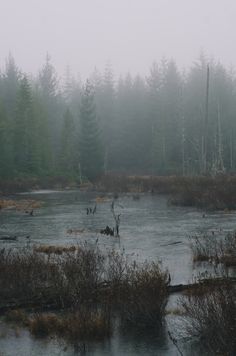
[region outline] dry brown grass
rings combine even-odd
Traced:
[[[78,247],[74,246],[61,246],[45,245],[41,245],[39,246],[34,246],[34,251],[39,253],[52,254],[61,255],[64,253],[71,252],[75,252]]]
[[[81,234],[85,232],[87,230],[83,229],[67,229],[67,234]]]
[[[33,200],[17,200],[5,199],[1,199],[0,202],[0,209],[15,209],[21,211],[29,211],[34,209],[39,208],[42,206],[42,202]]]
[[[30,331],[34,336],[39,337],[44,337],[53,335],[58,337],[62,337],[67,340],[72,342],[77,341],[85,341],[92,340],[103,339],[110,336],[112,332],[112,328],[110,318],[110,316],[102,310],[98,311],[85,310],[78,310],[72,314],[73,313],[68,313],[61,315],[50,313],[37,313],[30,317],[28,322]]]
[[[33,317],[29,318],[29,327],[30,331],[34,336],[39,337],[43,337],[58,333],[62,331],[63,327],[62,321],[60,317],[59,317],[55,314],[50,313],[46,314],[42,314],[38,313],[33,316]]]
[[[70,315],[65,321],[65,326],[66,334],[67,338],[77,340],[93,340],[102,339],[108,337],[112,334],[112,327],[110,317],[110,315],[102,310],[98,311],[90,311],[86,310],[84,311],[78,311],[75,313]]]

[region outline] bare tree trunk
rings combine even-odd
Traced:
[[[115,234],[118,238],[119,237],[119,233],[120,219],[120,214],[116,215],[115,211],[114,207],[115,209],[115,199],[113,199],[111,206],[111,210],[115,223]]]
[[[185,119],[183,114],[182,121],[182,175],[184,176],[186,174],[185,159]]]
[[[231,130],[230,137],[230,168],[232,171],[233,167],[233,134]]]
[[[208,172],[208,127],[209,109],[209,86],[210,74],[209,65],[207,65],[207,74],[206,91],[205,110],[204,134],[203,132],[204,139],[204,143],[203,162],[203,170],[205,174]]]
[[[221,124],[221,120],[220,109],[219,100],[218,102],[218,169],[220,172],[224,172],[225,171],[223,157],[223,150],[222,137]]]
[[[162,150],[163,164],[166,169],[166,144],[165,135],[163,135],[162,144]]]

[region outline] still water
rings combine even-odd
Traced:
[[[111,209],[112,195],[107,195],[101,199],[97,199],[100,194],[93,192],[67,191],[39,191],[17,195],[14,199],[32,199],[42,202],[42,206],[34,211],[33,217],[23,211],[5,210],[0,211],[0,236],[18,236],[17,241],[12,242],[0,241],[0,248],[10,246],[18,248],[29,244],[77,244],[85,241],[92,246],[98,244],[102,250],[111,249],[122,250],[133,259],[141,261],[146,259],[161,262],[163,267],[169,270],[171,277],[171,284],[192,282],[193,276],[204,270],[204,267],[193,269],[189,240],[189,236],[206,232],[222,235],[236,228],[236,213],[208,213],[192,208],[175,207],[168,204],[168,197],[160,195],[140,195],[138,199],[131,194],[120,195],[115,202],[115,212],[120,215],[120,238],[101,235],[99,231],[107,226],[114,227],[114,221]],[[113,336],[109,341],[90,345],[86,355],[111,355],[118,356],[125,355],[129,356],[138,355],[178,355],[176,348],[168,338],[167,329],[171,331],[178,340],[185,355],[197,355],[181,330],[181,317],[167,316],[166,325],[158,337],[150,332],[140,335],[115,330]],[[74,348],[63,345],[53,340],[36,340],[30,336],[27,330],[15,330],[2,323],[0,327],[0,355],[8,356],[55,355],[63,355],[67,356],[76,354]],[[93,208],[97,205],[95,214],[87,214],[87,208]],[[169,303],[171,307],[175,302],[176,296]],[[26,236],[31,236],[27,240]]]

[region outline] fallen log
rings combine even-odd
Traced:
[[[0,241],[16,241],[17,240],[17,236],[2,236],[1,238],[0,236]]]
[[[58,304],[52,301],[53,300],[43,301],[39,299],[35,299],[37,300],[17,300],[4,303],[0,303],[0,315],[2,315],[11,310],[22,309],[30,310],[34,311],[41,310],[39,311],[52,310],[57,310],[61,309]]]
[[[167,288],[167,290],[169,294],[178,293],[184,292],[184,291],[196,288],[205,286],[205,287],[209,286],[213,286],[221,284],[226,282],[235,283],[236,283],[236,278],[234,277],[222,278],[218,277],[220,278],[205,279],[201,281],[194,283],[187,284],[169,285]]]
[[[0,316],[11,310],[18,309],[24,309],[32,311],[40,311],[59,310],[64,309],[60,304],[51,298],[41,298],[36,296],[29,300],[20,300],[4,301],[0,301]],[[195,283],[185,284],[171,285],[167,286],[167,291],[168,295],[180,293],[196,288],[202,287],[213,286],[228,282],[232,283],[236,283],[236,277],[230,277],[226,278],[222,278],[206,279]],[[95,292],[96,294],[105,290],[109,290],[111,285],[110,281],[104,281],[100,284],[99,284]]]

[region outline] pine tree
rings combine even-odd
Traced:
[[[94,98],[94,91],[88,80],[82,96],[80,111],[80,148],[79,152],[80,156],[80,164],[82,175],[86,177],[90,180],[92,180],[101,175],[104,169],[104,161],[102,145],[100,139],[100,135],[96,116],[96,112]]]

